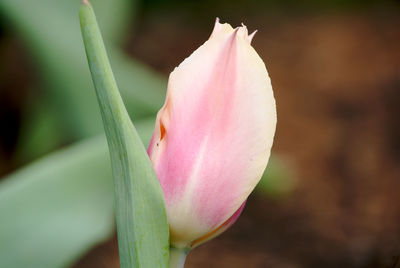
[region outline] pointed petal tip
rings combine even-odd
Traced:
[[[241,26],[234,28],[229,24],[227,23],[221,23],[219,17],[216,17],[216,18],[213,30],[211,35],[210,38],[212,38],[218,35],[223,33],[228,34],[234,36],[238,36],[246,40],[251,44],[251,42],[254,36],[257,31],[255,31],[249,35],[247,27],[242,21]]]
[[[250,44],[251,44],[252,41],[255,35],[258,31],[259,30],[257,30],[253,31],[250,35],[249,34],[247,38]]]
[[[217,34],[219,31],[220,33],[221,27],[222,29],[222,24],[220,22],[219,16],[218,18],[217,16],[215,22],[214,27],[210,36],[210,38],[211,38]]]

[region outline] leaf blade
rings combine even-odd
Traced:
[[[0,267],[11,267],[15,268],[36,267],[49,268],[66,267],[72,264],[87,251],[100,242],[110,237],[114,229],[114,220],[112,173],[107,145],[104,134],[93,138],[90,138],[48,155],[32,163],[2,179],[0,183],[0,213],[1,217],[0,234]],[[154,118],[139,120],[136,125],[140,136],[146,145],[148,142],[154,126]]]
[[[169,232],[165,207],[161,187],[158,181],[147,153],[128,115],[118,90],[92,7],[88,1],[83,1],[80,11],[80,17],[82,33],[89,65],[99,104],[110,152],[114,181],[116,214],[120,260],[121,267],[168,267]]]

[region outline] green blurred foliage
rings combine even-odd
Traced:
[[[296,187],[297,182],[295,169],[285,158],[275,155],[271,155],[268,165],[259,183],[256,188],[259,192],[267,195],[273,198],[279,198],[284,197],[291,193]]]
[[[103,130],[95,96],[84,52],[77,13],[81,1],[45,0],[30,1],[18,0],[1,0],[0,5],[0,11],[10,24],[13,30],[24,43],[26,48],[32,55],[38,68],[41,80],[41,84],[35,88],[44,91],[43,95],[38,101],[33,90],[32,95],[32,101],[36,103],[25,110],[24,122],[22,126],[22,135],[19,146],[21,159],[29,160],[54,148],[61,144],[73,141],[98,133]],[[127,0],[109,1],[93,1],[111,58],[114,67],[114,71],[129,112],[138,118],[152,114],[161,106],[164,94],[165,80],[142,65],[132,60],[128,60],[117,47],[134,11],[136,2]]]
[[[0,185],[0,213],[1,217],[0,240],[0,267],[24,268],[29,267],[65,267],[71,265],[74,261],[93,246],[107,238],[113,230],[113,204],[111,172],[109,164],[108,152],[104,137],[86,141],[49,155],[44,158],[29,165],[5,178]],[[98,169],[99,165],[105,168]]]
[[[90,138],[38,160],[5,178],[0,184],[0,213],[1,217],[0,234],[0,267],[24,268],[31,267],[51,268],[56,267],[65,267],[70,265],[96,244],[104,240],[110,236],[114,228],[113,219],[113,192],[111,168],[107,144],[104,135],[98,137]],[[136,125],[139,135],[147,145],[153,129],[153,119],[137,121]]]

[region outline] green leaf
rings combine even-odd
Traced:
[[[110,152],[114,181],[116,215],[120,261],[121,267],[168,267],[169,231],[162,190],[145,149],[131,121],[123,103],[116,84],[92,7],[87,0],[83,2],[79,13],[83,38],[89,65],[96,91]]]
[[[35,87],[31,97],[31,102],[41,107],[44,101],[45,112],[42,107],[28,109],[23,116],[23,129],[25,133],[19,143],[21,157],[27,156],[28,160],[35,157],[49,145],[38,140],[33,144],[30,139],[30,133],[38,137],[42,131],[40,124],[32,124],[32,122],[42,122],[47,121],[46,125],[49,130],[59,130],[46,132],[47,137],[42,140],[54,140],[56,145],[63,144],[91,135],[100,133],[102,129],[101,118],[98,113],[96,100],[84,52],[77,15],[80,4],[80,0],[0,0],[0,15],[7,24],[7,29],[11,29],[23,42],[24,46],[33,58],[35,64],[34,70],[38,72],[40,85]],[[111,60],[115,66],[116,76],[120,82],[121,93],[127,105],[128,112],[138,118],[153,115],[162,104],[165,93],[165,79],[139,63],[129,59],[117,47],[135,11],[137,1],[129,0],[115,0],[111,1],[93,0],[96,4],[96,10],[101,16],[100,24],[105,35],[106,42],[111,48]],[[48,121],[48,114],[52,114],[53,120]],[[49,149],[55,149],[53,144]]]
[[[269,161],[268,165],[256,189],[260,192],[265,194],[271,197],[277,198],[285,196],[291,193],[296,187],[297,181],[294,168],[290,164],[285,158],[281,156],[276,154],[272,154]]]
[[[109,236],[112,230],[112,182],[110,178],[111,172],[104,137],[78,144],[36,162],[7,177],[0,185],[0,213],[1,217],[0,240],[0,267],[41,267],[45,268],[64,267],[69,265],[91,247]]]
[[[38,99],[35,104],[29,102],[23,108],[22,114],[24,114],[23,121],[20,132],[14,159],[24,162],[28,160],[37,158],[38,156],[42,156],[58,147],[61,142],[65,141],[65,136],[62,129],[63,122],[59,120],[59,118],[56,113],[52,112],[52,106],[51,101],[43,97]]]
[[[64,131],[71,135],[77,135],[94,134],[93,129],[101,130],[100,118],[93,109],[86,108],[86,104],[90,107],[96,107],[96,102],[92,101],[94,94],[89,90],[82,90],[90,87],[90,77],[83,60],[84,54],[79,31],[79,25],[76,19],[76,13],[79,7],[79,1],[47,0],[26,1],[22,0],[1,0],[0,8],[5,18],[9,20],[16,31],[22,38],[27,48],[32,54],[37,63],[43,79],[53,102],[53,112],[59,115],[67,128]],[[130,8],[130,1],[121,0],[111,4],[115,1],[97,1],[103,5],[99,10],[105,15],[102,23],[108,31],[106,33],[110,38],[120,36],[122,26],[127,22],[128,16],[127,12]],[[118,12],[118,16],[116,16],[114,12]],[[118,34],[113,34],[114,30]]]
[[[0,213],[1,217],[0,232],[0,267],[24,268],[29,267],[51,268],[68,266],[72,264],[92,247],[110,236],[114,228],[113,219],[113,197],[112,174],[108,150],[105,138],[101,136],[88,139],[55,153],[50,154],[1,180],[0,187]],[[147,145],[154,126],[154,119],[146,119],[136,124],[140,135]]]

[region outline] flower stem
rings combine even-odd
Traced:
[[[189,252],[185,249],[180,249],[171,247],[170,249],[170,253],[169,268],[183,268],[185,263],[186,257],[188,253]]]

